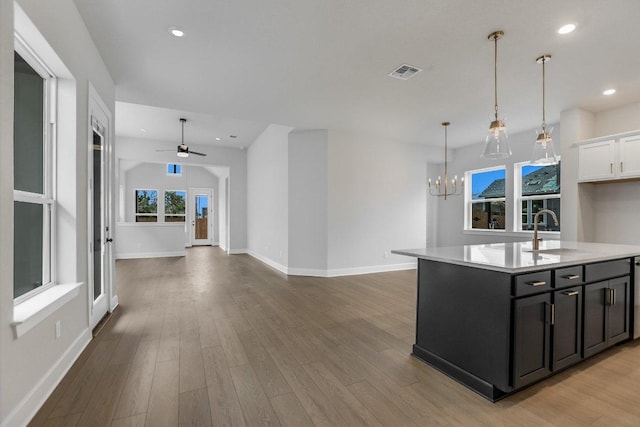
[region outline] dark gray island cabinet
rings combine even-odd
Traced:
[[[428,363],[492,401],[498,400],[524,387],[551,375],[632,336],[633,314],[633,256],[640,254],[640,247],[559,242],[549,244],[549,254],[527,250],[527,243],[395,251],[400,254],[418,257],[417,326],[413,355]],[[503,248],[509,253],[501,259],[499,250]],[[576,249],[560,249],[562,243]],[[605,251],[615,246],[617,251]]]

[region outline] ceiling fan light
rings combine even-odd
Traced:
[[[178,151],[177,154],[178,157],[184,158],[188,157],[188,152],[184,151]]]

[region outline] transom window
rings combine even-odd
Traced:
[[[180,164],[176,164],[170,163],[168,164],[167,165],[167,175],[172,175],[181,176],[182,174],[182,165]]]
[[[14,250],[14,298],[17,303],[53,285],[55,275],[53,271],[54,224],[55,218],[55,203],[53,182],[54,170],[53,155],[54,151],[53,114],[50,106],[55,104],[55,79],[47,67],[24,46],[20,41],[16,39],[16,46],[14,56]]]

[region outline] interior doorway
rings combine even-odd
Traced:
[[[213,245],[214,208],[213,189],[201,188],[190,188],[190,197],[188,206],[190,206],[189,213],[189,218],[191,229],[190,234],[191,246],[202,245]]]

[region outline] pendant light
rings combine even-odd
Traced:
[[[433,185],[430,178],[428,181],[428,187],[430,195],[438,197],[444,197],[445,201],[448,196],[463,194],[462,193],[464,185],[464,178],[461,179],[458,187],[458,177],[456,176],[450,181],[451,188],[449,188],[448,169],[448,161],[447,154],[448,150],[447,139],[447,129],[450,124],[449,122],[443,122],[442,125],[445,131],[445,135],[444,139],[445,143],[444,156],[444,180],[439,176]]]
[[[506,128],[504,120],[500,119],[498,113],[497,78],[497,41],[504,35],[504,31],[495,31],[488,36],[488,39],[494,42],[494,110],[495,118],[490,124],[489,130],[486,139],[484,150],[481,157],[489,159],[503,159],[512,155],[511,150],[507,138]]]
[[[554,151],[553,142],[551,135],[553,128],[547,130],[545,118],[545,63],[551,59],[551,55],[544,55],[537,58],[536,62],[542,65],[542,123],[541,130],[537,131],[537,137],[534,145],[531,163],[537,165],[552,165],[558,163],[557,158]]]

